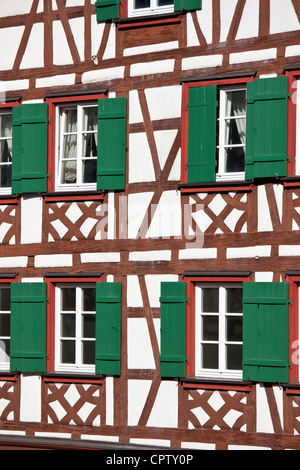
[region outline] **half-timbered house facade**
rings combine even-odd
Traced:
[[[300,277],[300,0],[22,0],[2,0],[0,14],[0,444],[49,445],[107,446],[176,449],[300,449],[299,291]]]

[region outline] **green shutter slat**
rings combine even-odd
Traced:
[[[96,9],[97,21],[100,22],[109,20],[114,19],[118,19],[120,16],[120,8],[121,0],[97,0],[95,3]]]
[[[161,305],[161,351],[160,360],[162,377],[185,377],[186,373],[186,282],[161,282],[161,295],[160,299]]]
[[[287,145],[288,113],[288,77],[278,77],[266,79],[257,79],[247,84],[247,109],[245,178],[249,180],[254,178],[275,177],[275,176],[282,177],[287,175]]]
[[[11,340],[10,367],[11,371],[28,372],[46,372],[46,304],[47,300],[46,293],[46,283],[41,283],[13,283],[11,286]]]
[[[289,323],[288,318],[289,304],[288,283],[273,283],[271,282],[251,283],[245,282],[243,290],[243,379],[261,382],[289,382],[289,357],[288,346],[289,336],[288,327]]]
[[[125,190],[125,170],[126,148],[126,128],[127,102],[126,98],[113,98],[111,99],[102,99],[98,100],[98,150],[97,173],[97,188],[100,190]]]
[[[215,181],[216,163],[216,135],[217,103],[217,86],[206,86],[204,87],[192,87],[189,91],[189,101],[188,110],[189,114],[188,121],[188,161],[187,165],[188,169],[188,183],[205,182],[210,182]]]
[[[13,156],[12,173],[12,192],[17,194],[43,192],[47,191],[47,176],[48,128],[48,103],[35,103],[33,104],[26,104],[13,108],[13,126],[12,149]]]
[[[202,0],[175,0],[174,3],[174,11],[184,11],[197,10],[201,10],[202,6]]]
[[[121,320],[121,303],[122,283],[108,283],[100,282],[96,284],[96,371],[97,374],[106,375],[120,375]]]

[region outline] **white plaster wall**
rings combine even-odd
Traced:
[[[258,36],[259,20],[259,0],[246,0],[246,2],[243,13],[237,33],[236,40],[249,38]]]
[[[141,62],[131,65],[130,70],[130,76],[134,77],[137,76],[149,75],[163,73],[172,72],[174,71],[175,59],[168,59],[164,60],[148,62]]]
[[[137,90],[133,90],[129,91],[129,122],[130,124],[143,122],[143,116],[142,114]]]
[[[160,307],[160,303],[159,301],[161,290],[161,282],[174,282],[178,281],[178,276],[176,275],[165,274],[159,275],[153,274],[155,275],[149,274],[145,276],[145,280],[149,299],[150,307],[155,308],[156,308]]]
[[[23,375],[22,373],[21,378],[20,395],[21,393],[20,402],[20,421],[35,422],[41,422],[41,376],[35,375]]]
[[[127,342],[128,346],[127,350],[128,362],[128,369],[154,369],[155,365],[150,337],[147,322],[145,318],[129,318],[127,324]]]
[[[54,21],[53,24],[53,61],[55,65],[61,65],[72,64],[73,60],[70,51],[67,40],[61,21]]]
[[[25,14],[29,13],[32,5],[33,0],[22,0],[22,2],[19,1],[21,0],[11,0],[7,1],[1,1],[0,17],[14,16],[17,15]]]
[[[152,382],[151,380],[128,380],[128,426],[134,426],[138,425],[139,419],[143,410]]]
[[[13,66],[16,54],[19,47],[20,43],[25,27],[23,26],[16,26],[18,27],[2,28],[0,30],[0,44],[5,44],[5,54],[2,53],[0,56],[0,70],[11,70]],[[0,15],[2,16],[3,7],[1,4]]]
[[[145,90],[151,120],[157,120],[173,118],[181,117],[181,86],[173,85],[175,86],[166,86],[157,88],[150,88]]]
[[[178,41],[169,41],[171,42],[157,43],[151,44],[144,46],[138,46],[127,48],[124,49],[124,56],[130,56],[138,54],[146,54],[168,50],[176,49],[179,46]]]
[[[30,197],[24,196],[21,200],[21,243],[27,244],[36,243],[41,243],[42,237],[42,227],[43,205],[43,201],[42,197]]]
[[[273,426],[269,407],[265,388],[262,384],[256,384],[256,391],[257,397],[256,402],[257,406],[257,410],[256,417],[257,415],[256,432],[269,433],[273,434],[275,432]],[[273,386],[273,390],[278,411],[279,411],[279,417],[282,429],[283,429],[283,388],[279,386]]]
[[[72,266],[72,258],[73,260],[72,254],[52,254],[48,255],[36,255],[35,258],[34,263],[35,267],[39,268],[42,267],[65,267]]]
[[[178,383],[175,381],[162,381],[159,388],[155,402],[154,402],[152,410],[146,426],[150,427],[177,428],[178,424]]]
[[[270,0],[270,33],[273,34],[285,32],[290,31],[299,30],[300,25],[291,0]]]
[[[162,194],[155,211],[155,205],[151,208],[153,216],[145,238],[181,236],[182,230],[181,194],[175,190],[176,191],[164,191]]]
[[[129,183],[140,182],[144,182],[155,181],[155,177],[151,154],[148,142],[146,133],[134,133],[129,135]]]
[[[221,24],[220,39],[221,42],[226,41],[231,24],[232,20],[238,0],[220,0],[220,5],[221,9],[220,20]]]
[[[21,62],[20,67],[22,69],[40,67],[44,66],[44,23],[34,23],[32,28],[25,51]]]
[[[127,276],[127,306],[130,307],[135,307],[135,308],[143,306],[143,302],[138,277],[137,275],[131,275]]]
[[[142,222],[154,192],[144,192],[142,193],[128,194],[128,238],[133,239],[137,237]]]

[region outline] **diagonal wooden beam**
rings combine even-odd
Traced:
[[[227,41],[231,41],[229,42],[235,41],[236,36],[240,23],[244,9],[246,2],[246,0],[239,0],[236,6],[235,12],[233,16],[232,22],[230,28],[227,39]]]
[[[15,71],[19,69],[21,62],[27,46],[29,38],[35,19],[37,11],[39,0],[34,0],[29,14],[27,18],[25,29],[23,33],[19,48],[14,62],[12,70]]]
[[[64,0],[56,0],[57,5],[58,9],[58,13],[64,30],[66,35],[67,40],[74,64],[80,62],[80,57],[78,51],[68,19],[65,8],[65,4]]]

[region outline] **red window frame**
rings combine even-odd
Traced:
[[[183,82],[182,87],[182,125],[181,148],[181,153],[182,157],[181,162],[181,183],[187,183],[187,168],[186,164],[188,163],[188,137],[189,115],[187,106],[189,102],[189,89],[193,87],[212,86],[212,85],[221,86],[228,86],[233,85],[246,84],[251,81],[254,81],[254,76],[246,76],[248,77],[214,79],[194,81],[192,82]],[[252,190],[253,185],[238,185],[240,184],[227,185],[225,181],[223,186],[217,184],[213,189],[210,185],[201,184],[201,187],[198,186],[186,188],[181,187],[181,193],[189,192],[187,193],[196,192],[210,192],[214,191],[223,192],[238,190]]]
[[[103,282],[103,275],[97,276],[93,275],[89,276],[82,276],[82,277],[66,275],[65,277],[61,276],[56,276],[44,278],[47,285],[47,299],[48,297],[47,306],[47,337],[46,341],[47,345],[47,372],[51,372],[55,371],[55,288],[57,284],[67,284],[65,283],[77,284]]]
[[[57,106],[63,104],[67,105],[71,103],[81,102],[88,101],[94,101],[105,98],[105,93],[101,93],[97,94],[85,94],[60,97],[46,98],[46,103],[48,103],[48,116],[49,120],[48,129],[49,133],[48,142],[48,192],[55,192],[55,178],[56,172],[55,166],[56,144],[56,110]],[[61,194],[61,198],[57,195],[60,194],[57,191],[55,200],[66,200],[66,195]],[[78,200],[78,196],[74,195],[74,196],[68,198],[68,200]],[[84,200],[88,200],[90,197],[84,196]],[[48,200],[52,200],[54,199],[48,195]]]
[[[287,71],[286,74],[289,79],[289,89],[288,112],[288,147],[287,151],[289,156],[287,168],[287,176],[297,176],[296,173],[296,127],[297,107],[300,103],[297,104],[297,83],[300,87],[300,70],[296,70],[292,71]],[[283,186],[295,186],[295,183],[289,182],[285,182]]]
[[[153,18],[150,14],[147,18],[144,15],[141,20],[139,17],[128,17],[128,0],[123,0],[120,5],[120,19],[127,19],[132,20],[127,22],[117,23],[118,29],[124,29],[140,27],[158,25],[163,25],[173,23],[180,23],[182,18],[182,14],[180,13],[177,15],[169,17],[164,17],[158,18],[157,16],[161,14],[158,11],[157,15],[153,15]],[[172,15],[175,13],[169,13]]]
[[[299,299],[300,279],[300,275],[287,275],[286,280],[289,284],[289,297],[290,301],[289,308],[289,351],[290,373],[290,383],[296,382],[298,383],[300,382],[299,373],[299,344],[300,340],[299,335]]]
[[[21,104],[19,100],[15,100],[13,101],[9,101],[4,103],[0,103],[0,110],[5,109],[11,109],[11,110],[16,106],[20,106]],[[13,198],[9,198],[5,195],[0,195],[0,203],[3,204],[16,204],[18,203],[19,197],[17,196]]]
[[[213,276],[208,273],[207,275],[184,276],[183,281],[185,281],[187,285],[187,294],[186,323],[186,357],[188,358],[186,364],[186,378],[195,377],[195,336],[196,332],[195,327],[195,289],[196,283],[213,283],[218,284],[250,282],[251,280],[251,274],[247,276],[243,275],[239,276],[235,275],[229,276]],[[196,383],[188,383],[188,380],[183,382],[183,386],[186,388],[192,388],[215,389],[217,388],[227,390],[241,390],[245,391],[250,390],[250,386],[246,385],[235,385],[219,384],[216,388],[216,384],[210,384],[201,382],[200,376]],[[212,383],[218,379],[211,379]]]
[[[11,381],[16,381],[18,376],[18,374],[14,374],[13,376],[8,376],[4,374],[10,373],[10,371],[1,370],[0,373],[0,380]],[[19,277],[18,274],[16,274],[11,277],[1,278],[0,279],[0,284],[11,284],[15,282],[18,282]]]

